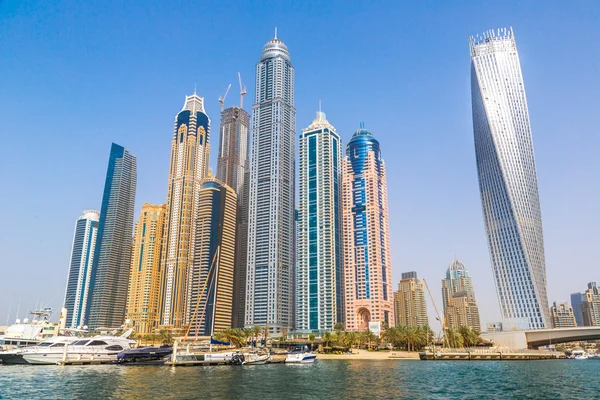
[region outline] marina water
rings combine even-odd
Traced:
[[[7,399],[106,399],[134,399],[157,398],[186,399],[201,398],[244,399],[324,399],[329,398],[352,399],[406,398],[415,399],[480,399],[484,398],[549,399],[596,398],[600,392],[600,360],[490,361],[403,361],[317,360],[313,365],[296,365],[274,364],[255,366],[230,366],[173,368],[164,366],[124,366],[108,365],[86,366],[0,366],[0,398]]]

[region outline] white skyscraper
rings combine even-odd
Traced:
[[[317,111],[317,118],[300,134],[299,155],[299,185],[300,199],[298,225],[296,288],[296,330],[333,330],[335,323],[343,321],[342,294],[342,272],[341,201],[341,183],[342,151],[341,140],[334,127],[328,122],[324,113]]]
[[[64,306],[67,310],[66,319],[66,326],[72,328],[81,327],[87,324],[86,317],[87,306],[94,254],[95,249],[100,215],[99,211],[93,210],[87,210],[76,220],[70,264],[65,295]]]
[[[276,37],[264,46],[259,62],[256,66],[256,95],[253,107],[251,172],[249,202],[247,282],[245,326],[268,325],[275,332],[293,325],[294,226],[295,142],[294,73],[286,45]]]
[[[470,38],[472,104],[474,136],[479,182],[485,223],[493,271],[505,329],[534,329],[550,327],[550,316],[548,303],[542,225],[532,137],[523,79],[514,35],[512,29],[493,31]]]

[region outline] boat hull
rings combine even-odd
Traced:
[[[96,353],[92,354],[86,353],[68,353],[65,358],[63,353],[33,353],[31,354],[24,354],[23,357],[27,363],[35,365],[53,365],[61,363],[110,363],[117,360],[117,353]]]
[[[316,359],[316,355],[312,354],[289,354],[286,359],[284,363],[295,364],[306,364],[313,363]]]
[[[0,364],[5,365],[25,365],[29,363],[23,358],[22,354],[18,353],[12,353],[8,354],[0,354]]]

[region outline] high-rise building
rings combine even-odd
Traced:
[[[456,329],[462,326],[468,326],[480,332],[481,328],[479,314],[471,278],[463,263],[456,259],[454,259],[447,269],[446,277],[442,282],[442,294],[444,310],[444,314],[446,319],[446,326],[452,328]]]
[[[505,330],[549,328],[551,322],[547,294],[546,272],[541,215],[533,145],[526,96],[516,43],[512,29],[503,29],[496,32],[492,31],[470,38],[472,109],[476,158],[483,212],[492,266]]]
[[[317,111],[317,118],[300,134],[299,153],[299,184],[300,200],[298,214],[298,232],[296,276],[296,330],[332,330],[335,324],[343,320],[341,280],[342,276],[341,225],[341,170],[342,150],[340,137],[333,126],[328,122],[324,113]]]
[[[394,305],[396,322],[396,326],[429,326],[425,294],[425,290],[423,282],[418,278],[416,272],[410,272],[401,274],[401,279],[398,285],[398,291],[394,292]]]
[[[600,295],[595,281],[588,283],[588,288],[585,293],[583,293],[584,296],[581,304],[581,308],[584,326],[600,326]]]
[[[577,325],[573,311],[573,309],[567,302],[561,303],[554,302],[551,308],[551,313],[553,325],[553,328],[572,328],[577,326]]]
[[[345,323],[347,330],[365,330],[371,321],[384,323],[390,326],[395,325],[394,314],[394,306],[391,276],[392,269],[388,220],[388,206],[385,165],[382,159],[379,143],[372,134],[361,126],[354,134],[346,148],[346,155],[342,161],[342,211],[344,259],[343,264]]]
[[[571,303],[576,321],[577,325],[581,327],[585,326],[583,321],[582,306],[581,306],[585,298],[584,294],[579,292],[580,293],[572,293],[570,297],[571,297]]]
[[[171,151],[171,158],[166,206],[166,215],[161,266],[162,270],[161,285],[161,325],[178,329],[188,326],[189,322],[186,318],[188,314],[186,307],[188,303],[189,277],[190,269],[194,261],[194,248],[196,229],[196,218],[198,214],[199,192],[203,178],[207,175],[209,159],[210,120],[204,109],[203,99],[195,94],[186,97],[183,108],[176,116]]]
[[[237,202],[234,190],[211,175],[204,179],[198,192],[199,198],[195,240],[195,256],[194,263],[190,271],[190,280],[187,309],[189,314],[187,318],[190,322],[189,336],[208,336],[232,326],[232,319],[233,291],[236,238],[236,214]]]
[[[140,216],[135,226],[130,270],[129,287],[127,300],[126,317],[137,334],[154,334],[160,323],[160,290],[161,270],[160,266],[166,209],[166,205],[156,205],[145,203],[142,207]]]
[[[70,328],[82,327],[86,325],[86,319],[85,321],[94,254],[96,243],[99,218],[99,212],[94,210],[87,210],[76,221],[69,269],[64,304],[66,311],[66,326]]]
[[[90,329],[120,327],[124,322],[131,257],[135,197],[137,176],[136,167],[136,158],[126,148],[113,143],[111,148],[98,227],[97,237],[91,276],[88,325]]]
[[[275,36],[264,47],[256,68],[256,94],[252,122],[252,148],[249,205],[248,252],[247,268],[245,326],[268,325],[274,333],[293,325],[294,232],[295,190],[295,139],[294,72],[287,46]]]
[[[233,314],[232,322],[234,327],[243,327],[245,322],[246,272],[248,237],[248,206],[249,184],[249,161],[250,139],[249,131],[250,117],[248,113],[240,107],[232,107],[221,111],[221,118],[219,152],[217,167],[217,178],[235,191],[237,195],[237,217],[234,283]]]

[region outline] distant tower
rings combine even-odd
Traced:
[[[582,304],[585,300],[585,294],[578,292],[580,293],[572,293],[570,297],[571,299],[571,303],[576,321],[577,326],[581,327],[584,326],[582,310]]]
[[[470,276],[464,265],[459,260],[454,259],[447,270],[446,277],[442,282],[442,296],[447,327],[456,329],[462,326],[467,326],[479,331],[481,330],[480,319],[474,291]]]
[[[90,329],[102,328],[119,328],[124,322],[132,245],[132,235],[137,174],[136,169],[136,157],[123,147],[113,143],[111,148],[99,222],[92,272],[91,276],[88,325]]]
[[[221,111],[221,118],[219,152],[217,167],[217,178],[235,191],[237,195],[237,217],[234,286],[233,311],[232,321],[234,327],[244,327],[244,315],[245,307],[247,248],[248,244],[248,206],[249,184],[249,161],[250,139],[249,131],[250,117],[248,113],[240,107],[235,106]]]
[[[394,301],[396,321],[396,326],[429,326],[425,296],[425,291],[423,282],[417,276],[417,272],[410,272],[401,274],[401,280],[398,285],[398,291],[394,293]]]
[[[292,327],[293,319],[294,232],[295,140],[294,75],[287,46],[276,37],[264,46],[259,62],[256,66],[256,96],[253,108],[251,173],[250,181],[246,309],[244,326],[267,325],[275,332]]]
[[[211,176],[205,178],[199,190],[199,199],[195,240],[195,257],[193,266],[190,272],[190,281],[187,307],[190,324],[189,336],[208,336],[232,326],[232,317],[235,245],[236,235],[236,214],[237,202],[236,195],[233,189]]]
[[[127,301],[126,317],[131,323],[137,334],[150,334],[155,333],[160,321],[160,310],[159,306],[160,296],[160,265],[164,226],[166,210],[166,205],[156,205],[145,203],[142,207],[140,216],[134,230],[133,248],[131,260],[129,286]]]
[[[303,130],[300,136],[299,155],[299,180],[300,202],[298,213],[298,232],[296,286],[296,330],[332,330],[337,322],[343,321],[342,295],[341,206],[341,170],[342,150],[340,137],[333,126],[328,122],[324,113],[317,111],[317,116],[310,126]]]
[[[489,31],[482,36],[470,37],[471,66],[472,113],[477,166],[483,211],[493,271],[505,330],[519,330],[549,328],[551,323],[548,301],[542,225],[534,154],[527,102],[516,43],[512,29],[502,29],[497,32]]]
[[[597,287],[596,282],[588,282],[588,288],[584,294],[583,292],[583,301],[581,304],[581,308],[584,326],[600,326],[600,294]]]
[[[100,213],[94,210],[87,210],[76,220],[70,264],[65,295],[64,306],[66,310],[66,317],[65,322],[67,327],[74,328],[86,325],[85,319],[87,307],[93,260],[97,237],[98,224]]]
[[[164,247],[161,264],[162,271],[161,286],[161,325],[178,329],[188,325],[190,321],[186,321],[189,284],[194,284],[189,281],[190,268],[194,261],[194,248],[196,228],[196,217],[198,213],[199,191],[203,178],[207,175],[209,159],[210,120],[204,109],[203,99],[195,94],[186,97],[183,108],[176,116],[171,151],[171,158],[166,206],[167,207],[163,245]]]
[[[573,311],[573,309],[567,302],[561,303],[554,302],[551,308],[551,312],[553,324],[553,328],[572,328],[577,327],[577,323]]]
[[[343,273],[345,300],[345,329],[354,331],[367,329],[369,321],[384,322],[389,326],[395,326],[391,274],[392,266],[390,248],[387,190],[385,166],[381,156],[379,143],[370,132],[362,128],[355,132],[346,149],[346,155],[342,162],[342,211],[344,252]]]

